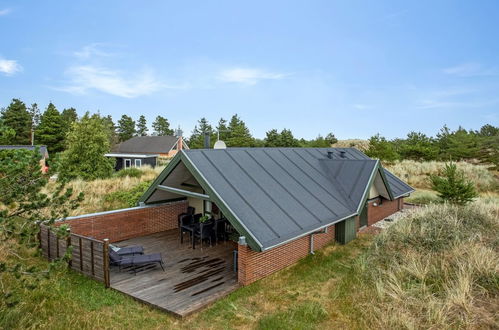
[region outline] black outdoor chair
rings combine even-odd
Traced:
[[[119,255],[121,256],[134,255],[139,255],[144,253],[144,250],[142,246],[140,246],[136,245],[138,246],[119,247],[118,246],[118,250],[116,251],[112,248],[115,246],[110,246],[109,249],[115,252]]]
[[[195,213],[195,207],[189,206],[187,208],[187,212],[184,212],[178,215],[178,226],[180,229],[181,222],[181,218],[186,215],[194,215]]]
[[[214,230],[215,234],[215,242],[217,243],[219,240],[226,241],[228,238],[227,226],[228,222],[226,218],[223,218],[215,220]]]
[[[191,239],[196,226],[198,225],[198,221],[196,224],[196,222],[193,215],[185,215],[180,218],[180,220],[179,231],[181,244],[182,242],[183,244],[183,236],[185,233],[189,233]]]
[[[215,236],[215,231],[214,229],[215,225],[215,221],[213,220],[209,220],[207,221],[199,224],[199,227],[197,227],[193,234],[192,242],[192,246],[194,250],[195,248],[195,242],[196,238],[200,238],[201,248],[202,250],[203,246],[203,241],[208,239],[210,243],[210,246],[212,246],[212,241]]]
[[[142,267],[155,264],[159,264],[164,271],[165,271],[163,263],[161,253],[145,254],[129,256],[119,256],[115,251],[110,251],[109,254],[110,260],[110,264],[119,266],[119,271],[128,266],[134,272],[134,276],[138,272],[140,267]]]

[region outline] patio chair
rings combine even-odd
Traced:
[[[110,244],[109,249],[112,250],[121,256],[132,255],[139,255],[144,253],[144,249],[142,246],[136,245],[138,246],[118,247]]]
[[[190,239],[192,239],[192,235],[195,228],[197,224],[196,223],[193,215],[185,215],[180,218],[179,230],[180,240],[182,244],[183,242],[183,236],[185,233],[189,233],[190,237]]]
[[[208,220],[207,222],[201,223],[200,224],[198,228],[193,232],[192,245],[193,249],[195,249],[195,242],[196,238],[199,238],[201,243],[201,250],[203,247],[203,242],[205,239],[209,239],[210,245],[211,247],[212,245],[212,239],[214,238],[215,234],[215,221],[213,220]]]
[[[118,266],[120,271],[125,267],[130,267],[134,271],[134,275],[136,275],[138,268],[141,267],[154,264],[159,264],[164,271],[165,271],[162,259],[161,253],[146,254],[129,256],[119,256],[114,251],[109,253],[110,263]]]
[[[178,226],[180,229],[181,222],[181,218],[186,215],[194,215],[195,213],[195,207],[189,206],[187,208],[187,212],[180,213],[178,216]]]

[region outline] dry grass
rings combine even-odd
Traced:
[[[430,189],[431,185],[428,179],[428,175],[433,174],[438,174],[441,169],[444,168],[444,162],[433,161],[421,162],[407,160],[400,161],[384,166],[391,172],[405,181],[410,185],[416,188]],[[488,170],[486,165],[477,165],[464,162],[456,162],[458,169],[464,172],[465,176],[470,180],[474,182],[478,191],[482,192],[493,191],[497,191],[499,188],[499,179],[496,174]]]
[[[345,140],[340,140],[336,143],[332,145],[332,147],[341,148],[349,148],[351,147],[356,148],[364,152],[365,151],[369,148],[369,142],[368,140],[356,139],[347,139]]]
[[[121,206],[105,201],[104,199],[107,194],[118,191],[130,190],[142,182],[146,181],[150,181],[156,178],[164,167],[153,168],[145,166],[140,169],[144,172],[140,178],[128,177],[114,177],[107,179],[100,179],[92,181],[75,180],[70,182],[67,186],[68,188],[72,188],[76,194],[83,192],[85,197],[79,208],[71,212],[70,216],[110,210],[118,208]],[[47,188],[48,191],[54,189],[56,182],[50,182]]]
[[[479,200],[468,207],[458,207],[447,205],[434,205],[423,208],[411,214],[377,237],[368,253],[361,260],[358,265],[360,274],[364,280],[361,292],[369,302],[362,305],[363,315],[367,326],[377,328],[417,329],[494,328],[499,325],[499,317],[497,313],[497,304],[499,300],[499,252],[498,248],[499,226],[499,207],[498,200]]]

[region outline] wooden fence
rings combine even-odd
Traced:
[[[67,238],[58,238],[57,234],[49,227],[40,223],[40,228],[39,237],[41,250],[44,257],[51,261],[63,257],[67,250],[71,248],[71,257],[69,264],[72,269],[88,276],[103,283],[108,288],[110,284],[109,265],[109,258],[108,254],[109,246],[109,242],[107,239],[99,240],[71,233]]]

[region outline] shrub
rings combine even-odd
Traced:
[[[133,207],[137,205],[139,199],[147,189],[150,185],[152,181],[144,181],[139,184],[131,189],[122,191],[117,191],[107,194],[104,198],[105,201],[114,205],[118,204],[117,208],[122,207]]]
[[[137,168],[126,168],[128,169],[123,169],[115,173],[114,177],[118,177],[120,178],[125,177],[140,178],[144,173],[143,171]]]
[[[432,183],[432,188],[439,193],[439,197],[446,201],[454,204],[463,205],[471,201],[478,196],[476,191],[472,182],[466,179],[463,172],[458,170],[456,165],[453,163],[446,164],[442,176],[430,175],[430,179]]]

